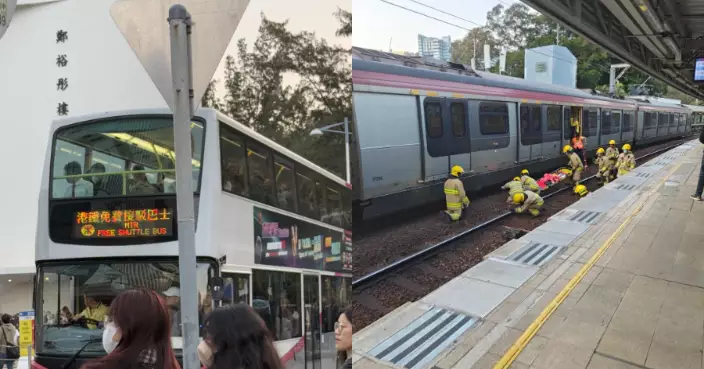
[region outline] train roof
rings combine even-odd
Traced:
[[[359,70],[405,76],[472,84],[559,95],[610,102],[635,104],[635,102],[596,95],[578,89],[532,81],[527,81],[523,79],[509,76],[504,76],[491,73],[473,70],[469,65],[452,63],[426,58],[402,56],[353,46],[353,58],[352,62],[353,70]]]
[[[694,112],[699,113],[704,113],[704,106],[694,105],[683,105]]]
[[[333,181],[343,186],[347,185],[344,180],[316,164],[257,132],[249,127],[236,121],[225,114],[215,109],[209,108],[198,108],[196,111],[196,116],[204,116],[211,112],[215,115],[216,119],[222,121],[243,133],[257,140],[282,154],[311,169]],[[53,123],[54,130],[67,125],[104,119],[122,116],[149,115],[172,115],[171,109],[165,108],[155,108],[153,109],[133,109],[120,111],[104,112],[89,114],[80,116],[70,117],[55,120]]]

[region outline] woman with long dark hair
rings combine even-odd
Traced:
[[[207,369],[284,369],[274,345],[273,338],[265,323],[251,307],[243,304],[238,304],[232,306],[217,308],[208,315],[205,321],[205,331],[204,340],[198,347],[198,354],[201,362]]]
[[[111,304],[109,316],[103,336],[103,345],[108,355],[84,364],[81,369],[181,369],[174,355],[171,342],[170,316],[164,300],[156,292],[146,289],[127,290],[118,295]]]
[[[352,348],[352,337],[353,333],[352,314],[352,310],[348,307],[344,312],[340,314],[338,320],[335,324],[335,330],[336,348],[338,352],[338,367],[344,369],[352,369],[352,358],[351,354]]]

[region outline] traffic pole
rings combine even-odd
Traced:
[[[192,186],[192,168],[190,126],[193,109],[190,40],[192,22],[190,15],[184,5],[177,4],[170,6],[168,20],[170,31],[172,83],[174,92],[173,113],[174,139],[176,162],[176,187],[179,257],[180,289],[181,293],[180,308],[183,340],[183,369],[199,369],[199,360],[197,356],[197,348],[199,340],[197,301],[195,235],[194,198]]]

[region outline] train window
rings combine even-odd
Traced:
[[[644,112],[643,117],[643,129],[649,129],[653,128],[654,122],[654,118],[650,112]]]
[[[669,118],[670,124],[668,125],[673,126],[677,126],[677,121],[675,119],[675,114],[671,113],[670,115],[669,113]]]
[[[658,127],[667,126],[668,124],[667,120],[668,118],[667,114],[665,113],[658,113]]]
[[[500,103],[480,102],[479,107],[480,133],[483,135],[488,135],[507,134],[509,131],[508,116],[508,108],[506,103]]]
[[[611,111],[604,109],[602,109],[601,114],[601,131],[602,135],[611,133],[611,129],[612,121]]]
[[[632,125],[633,113],[629,112],[624,112],[623,116],[623,120],[622,131],[625,132],[631,132],[633,129]]]
[[[541,121],[542,115],[541,107],[539,106],[533,106],[531,110],[531,128],[534,133],[538,133],[538,134],[542,133]]]
[[[450,107],[451,113],[452,129],[454,137],[464,137],[466,133],[466,127],[465,123],[466,119],[465,106],[463,103],[452,103]]]
[[[292,165],[288,164],[276,155],[274,163],[275,173],[276,193],[278,205],[282,209],[290,211],[295,211],[294,180],[294,176],[292,168]]]
[[[318,207],[319,215],[319,219],[322,221],[327,222],[329,217],[328,218],[328,213],[326,205],[325,187],[319,182],[316,182],[316,190]]]
[[[247,149],[247,159],[250,190],[250,196],[253,200],[272,205],[275,205],[273,194],[273,180],[271,170],[271,154],[263,147],[248,142]]]
[[[245,149],[244,138],[238,135],[223,124],[220,124],[220,139],[222,190],[231,193],[246,196],[246,158],[247,158]]]
[[[426,128],[428,137],[433,138],[439,138],[443,136],[443,124],[442,109],[440,103],[434,102],[425,102],[425,110]]]
[[[586,111],[585,118],[586,122],[583,123],[583,129],[584,131],[583,136],[588,137],[596,136],[598,133],[598,109],[589,109]]]
[[[547,107],[547,131],[560,131],[561,107]]]
[[[299,208],[299,212],[305,216],[314,219],[318,219],[318,213],[316,205],[316,189],[314,181],[308,177],[300,173],[297,173],[297,189]]]
[[[620,111],[612,111],[612,117],[611,122],[612,120],[611,129],[611,133],[619,133],[621,130],[621,117],[622,115]]]
[[[530,108],[527,106],[521,106],[520,111],[520,129],[521,137],[526,137],[524,136],[530,135]]]
[[[343,213],[342,208],[342,201],[341,194],[339,191],[326,186],[327,188],[327,208],[330,215],[329,223],[336,226],[342,226]]]
[[[252,273],[253,287],[253,308],[260,316],[276,340],[284,340],[302,336],[301,332],[303,313],[301,301],[301,277],[299,273],[294,273],[254,269]]]

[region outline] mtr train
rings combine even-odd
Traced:
[[[528,81],[474,70],[465,65],[424,58],[413,58],[354,47],[353,52],[353,101],[356,126],[354,151],[358,159],[358,174],[353,185],[354,197],[353,207],[357,221],[365,221],[443,200],[442,185],[452,165],[460,165],[466,170],[462,178],[467,191],[476,191],[505,183],[526,167],[531,173],[540,174],[565,164],[561,150],[571,139],[570,118],[578,119],[582,125],[586,154],[591,158],[598,147],[606,145],[613,139],[620,146],[625,143],[641,146],[670,140],[692,134],[692,110],[684,106],[640,99],[616,99],[597,95],[577,89]]]

